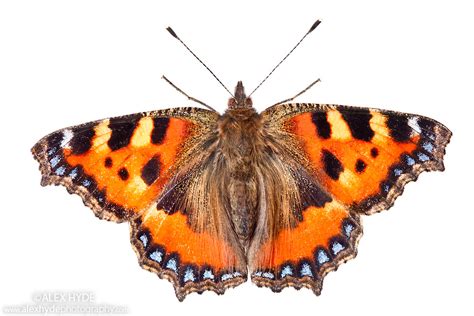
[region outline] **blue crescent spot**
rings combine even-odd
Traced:
[[[67,169],[63,166],[60,166],[55,172],[55,174],[60,176],[64,175],[64,174],[66,170]]]
[[[311,276],[312,278],[313,274],[314,273],[312,273],[310,265],[308,263],[304,263],[301,268],[300,273],[303,276]]]
[[[422,146],[424,149],[430,153],[433,151],[434,147],[432,143],[427,141],[428,142],[424,142]]]
[[[273,273],[269,272],[266,272],[262,273],[262,275],[264,278],[273,279],[275,278],[273,277],[275,277]]]
[[[55,168],[55,167],[59,162],[61,159],[62,158],[58,155],[57,155],[53,157],[50,161],[51,168]]]
[[[345,248],[344,247],[341,243],[340,243],[336,241],[332,245],[332,250],[335,255],[336,255]]]
[[[144,247],[146,247],[148,243],[148,238],[145,234],[141,234],[143,235],[140,235],[139,239],[140,239]]]
[[[257,271],[252,275],[260,277],[262,276],[262,272],[261,271]]]
[[[223,274],[221,277],[221,280],[224,281],[234,278],[233,274],[229,273],[225,273],[227,274]]]
[[[166,264],[166,268],[167,268],[174,271],[175,272],[177,272],[177,263],[175,259],[173,258],[171,258]]]
[[[149,255],[150,259],[151,259],[159,263],[161,263],[162,259],[163,259],[163,255],[160,251],[156,250]]]
[[[410,166],[415,164],[415,160],[411,157],[410,156],[406,156],[406,161],[407,165],[408,165]]]
[[[330,260],[328,256],[325,251],[321,249],[322,250],[319,250],[317,254],[317,258],[318,262],[320,265],[325,263],[329,261]]]
[[[75,179],[78,173],[78,169],[76,168],[74,168],[69,174],[69,176],[73,179]]]
[[[397,168],[396,167],[393,171],[393,172],[395,176],[399,176],[401,175],[403,171],[401,169]]]
[[[84,185],[82,186],[88,187],[91,183],[91,181],[87,179],[85,179],[86,180],[83,180],[82,184]]]
[[[209,279],[214,280],[214,275],[211,270],[205,270],[205,272],[203,274],[203,279]]]
[[[281,272],[281,278],[283,278],[288,275],[292,276],[291,275],[293,274],[293,270],[292,270],[291,266],[288,265],[284,267]]]
[[[352,224],[347,223],[344,227],[344,234],[349,238],[354,228]]]
[[[418,153],[418,157],[420,161],[424,162],[430,160],[430,158],[426,155],[423,153]]]
[[[186,270],[183,278],[184,282],[193,281],[194,283],[195,279],[194,273],[192,269],[193,268],[188,267]]]

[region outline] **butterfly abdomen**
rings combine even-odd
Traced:
[[[258,191],[255,167],[260,155],[263,144],[261,137],[261,130],[260,117],[253,108],[247,108],[245,109],[236,109],[228,110],[221,118],[219,124],[219,149],[225,162],[225,167],[222,176],[223,189],[221,194],[223,194],[222,200],[227,202],[225,206],[226,210],[235,232],[240,242],[242,248],[246,253],[254,232],[257,219],[258,205]]]

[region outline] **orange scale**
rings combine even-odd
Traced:
[[[311,113],[304,113],[293,118],[293,132],[301,139],[306,153],[315,172],[315,176],[328,188],[330,193],[340,201],[347,204],[358,203],[371,196],[380,192],[380,185],[388,176],[391,166],[400,162],[402,153],[412,153],[417,147],[419,136],[412,137],[409,142],[402,143],[394,141],[387,136],[383,138],[385,144],[381,145],[352,138],[347,140],[321,139],[317,134],[316,129],[311,117]],[[324,168],[321,157],[323,148],[334,154],[341,163],[345,170],[345,173],[341,173],[339,179],[335,180],[331,178],[324,172]],[[358,174],[355,170],[355,166],[357,159],[363,159],[366,164],[366,168],[364,172]],[[371,157],[370,150],[374,147],[378,149],[379,155],[375,158]]]
[[[237,257],[229,245],[219,238],[208,233],[196,233],[187,225],[187,217],[179,212],[169,215],[162,210],[157,210],[153,208],[143,216],[142,226],[150,232],[151,240],[156,244],[163,246],[168,254],[174,252],[179,254],[181,262],[189,264],[205,265],[209,265],[216,270],[225,270],[237,266]]]
[[[99,190],[105,189],[107,200],[128,209],[139,210],[148,207],[158,196],[169,177],[164,175],[165,171],[170,169],[175,163],[183,142],[190,136],[190,123],[179,119],[171,118],[163,143],[157,145],[150,143],[144,146],[136,146],[129,145],[120,149],[113,151],[108,147],[107,143],[110,133],[92,137],[92,144],[101,144],[80,155],[73,155],[70,149],[64,149],[64,155],[69,165],[74,166],[81,165],[86,174],[93,177]],[[159,156],[161,176],[150,186],[146,185],[141,178],[142,169],[154,156]],[[118,173],[121,168],[125,168],[130,176],[125,181],[119,177]],[[112,160],[112,168],[105,167],[105,160],[109,156]]]
[[[341,234],[342,223],[349,215],[348,210],[335,202],[331,202],[320,208],[312,206],[307,208],[303,213],[303,221],[298,224],[295,228],[281,230],[273,240],[269,240],[264,243],[258,254],[254,265],[259,268],[275,268],[288,261],[293,261],[305,258],[310,259],[314,257],[314,252],[317,247],[328,247],[331,238]]]

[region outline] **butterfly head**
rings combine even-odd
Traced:
[[[251,98],[246,96],[244,89],[244,87],[241,81],[238,81],[238,82],[235,89],[234,96],[234,97],[229,99],[228,105],[229,109],[242,108],[251,108],[252,106],[252,102]]]

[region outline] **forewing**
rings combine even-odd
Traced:
[[[445,148],[451,136],[451,132],[442,124],[432,119],[423,116],[384,110],[333,105],[305,104],[286,104],[273,107],[263,113],[268,118],[275,116],[274,120],[268,120],[269,128],[277,134],[289,136],[295,140],[300,151],[304,153],[302,163],[306,165],[314,177],[327,191],[339,201],[362,213],[369,214],[391,207],[396,198],[401,194],[406,183],[416,179],[421,172],[426,171],[444,170],[443,159]]]
[[[212,120],[208,111],[189,108],[183,108],[136,114],[101,120],[63,129],[52,133],[39,141],[32,149],[35,159],[39,161],[42,175],[42,185],[64,185],[70,193],[75,193],[81,196],[85,204],[91,208],[98,217],[119,222],[132,218],[158,198],[162,189],[180,165],[185,163],[185,158],[202,140],[209,131],[209,126],[202,117]]]

